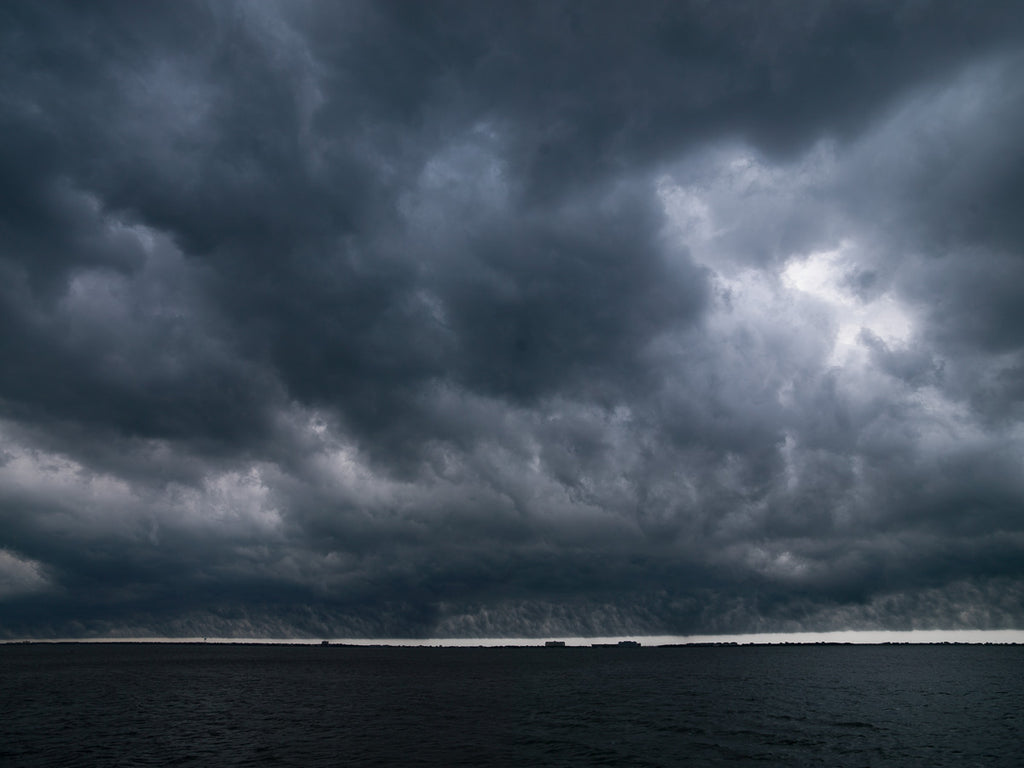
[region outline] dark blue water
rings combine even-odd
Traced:
[[[1024,646],[771,646],[651,648],[477,649],[174,645],[67,645],[0,645],[0,766],[286,765],[293,766],[373,765],[672,766],[680,765],[967,766],[1024,766]]]

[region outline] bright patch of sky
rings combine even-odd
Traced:
[[[834,236],[842,216],[834,210],[817,209],[816,190],[838,168],[834,148],[823,141],[796,164],[775,166],[742,149],[711,152],[714,161],[691,167],[685,163],[672,175],[662,175],[654,187],[668,222],[666,233],[669,244],[712,272],[723,296],[742,297],[744,321],[762,325],[777,324],[783,316],[791,331],[804,335],[833,334],[827,365],[841,367],[866,363],[867,353],[859,339],[864,331],[893,347],[903,347],[913,338],[914,322],[910,309],[889,290],[859,296],[854,284],[857,275],[870,270],[870,257],[854,238]],[[820,219],[822,236],[829,233],[834,244],[827,248],[787,252],[786,229],[792,226],[793,209]],[[806,312],[779,312],[780,305],[800,305]],[[735,312],[737,302],[731,302],[724,308]]]
[[[885,293],[871,301],[861,300],[845,284],[849,275],[856,268],[855,246],[847,240],[831,251],[813,252],[802,258],[798,257],[790,259],[782,273],[783,284],[790,290],[807,294],[827,307],[837,326],[836,336],[830,363],[841,366],[851,361],[852,356],[862,357],[864,352],[857,339],[865,329],[890,345],[903,345],[910,339],[913,327],[910,313],[891,294]]]

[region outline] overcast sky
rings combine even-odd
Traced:
[[[0,636],[192,635],[368,637],[666,634],[867,629],[1024,629],[1024,7],[1018,2],[634,2],[246,2],[3,3],[0,24]]]

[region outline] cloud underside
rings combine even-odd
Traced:
[[[836,3],[569,7],[286,3],[4,8],[0,109],[0,636],[462,636],[663,634],[860,629],[1000,629],[1024,627],[1024,307],[1018,286],[1024,285],[1024,16],[1014,4]]]

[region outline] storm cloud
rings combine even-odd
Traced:
[[[0,626],[0,637],[159,635],[422,637],[1024,627],[1024,10],[1015,2],[862,2],[425,3],[343,2],[10,3],[0,10]]]

